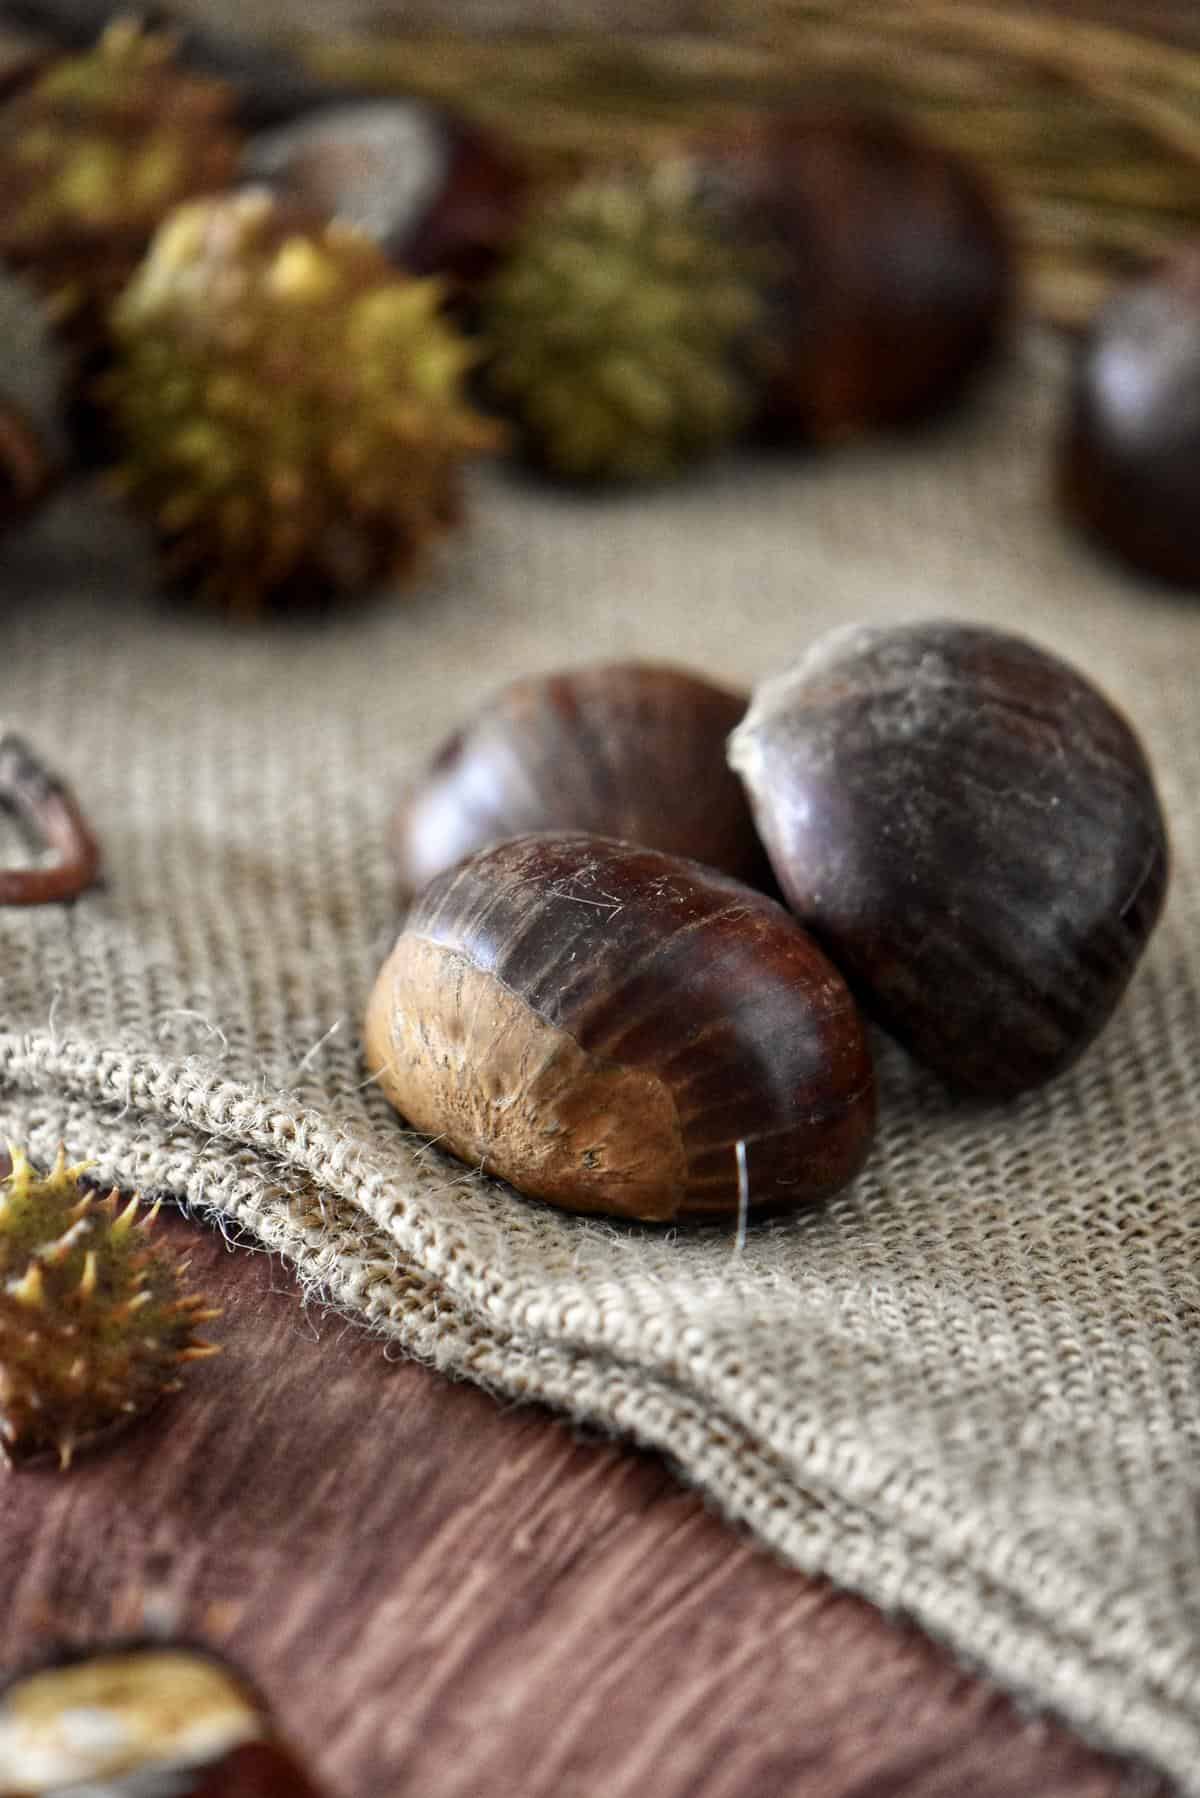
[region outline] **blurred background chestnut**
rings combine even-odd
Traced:
[[[1058,450],[1057,477],[1059,496],[1068,515],[1099,542],[1133,566],[1177,585],[1200,587],[1200,244],[1199,240],[1180,249],[1155,272],[1124,284],[1101,311],[1078,347],[1066,424]]]
[[[254,134],[244,148],[239,173],[244,180],[264,183],[290,197],[365,230],[397,264],[415,274],[445,274],[469,288],[487,276],[510,245],[524,210],[529,180],[519,155],[493,131],[487,131],[450,109],[414,98],[350,98]]]
[[[997,348],[1009,313],[1013,286],[1013,258],[1007,224],[985,178],[974,164],[939,146],[908,124],[871,112],[813,110],[767,114],[708,146],[708,166],[745,232],[770,250],[768,285],[771,301],[756,347],[763,378],[763,425],[775,437],[825,442],[912,422],[950,405]]]

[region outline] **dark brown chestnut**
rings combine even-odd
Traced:
[[[784,895],[882,1024],[955,1087],[1001,1097],[1039,1084],[1068,1066],[1098,1033],[1118,1002],[1161,909],[1169,867],[1166,831],[1148,762],[1130,726],[1092,684],[1061,660],[1014,636],[955,622],[930,621],[891,627],[852,626],[819,642],[797,668],[763,684],[730,744],[731,761],[746,783]]]
[[[346,220],[371,235],[392,259],[411,272],[447,274],[472,287],[484,279],[511,244],[525,207],[529,180],[515,150],[488,131],[429,101],[396,97],[347,99],[253,136],[244,148],[241,178],[269,185],[301,203]]]
[[[1200,587],[1200,242],[1181,249],[1156,272],[1122,287],[1103,309],[1077,349],[1065,429],[1057,452],[1058,495],[1069,516],[1110,550],[1135,567],[1178,585]]]
[[[577,829],[622,838],[710,864],[755,885],[770,877],[745,795],[725,761],[725,739],[745,712],[746,695],[731,692],[675,667],[627,662],[523,678],[503,689],[437,752],[428,769],[408,787],[395,816],[390,839],[402,891],[411,893],[461,858],[499,839],[541,829]]]
[[[825,442],[920,419],[951,403],[999,342],[1010,306],[1013,263],[1006,224],[983,176],[972,164],[885,115],[817,109],[766,115],[710,145],[711,168],[746,231],[769,247],[775,271],[773,298],[761,336],[764,427],[773,435]]]
[[[867,1154],[874,1119],[873,1075],[864,1028],[842,978],[779,904],[699,864],[612,839],[545,833],[500,843],[440,877],[421,895],[374,987],[366,1022],[366,1057],[386,1094],[410,1123],[471,1164],[564,1208],[659,1222],[736,1213],[743,1193],[750,1212],[795,1207],[837,1191],[855,1175]]]
[[[255,1689],[219,1656],[188,1644],[140,1641],[70,1652],[11,1681],[0,1696],[0,1793],[19,1798],[66,1798],[66,1793],[94,1794],[96,1798],[134,1798],[169,1792],[173,1798],[321,1798],[318,1789],[277,1736]]]

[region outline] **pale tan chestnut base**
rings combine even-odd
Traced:
[[[431,1135],[465,1162],[506,1179],[519,1190],[576,1212],[599,1213],[660,1222],[674,1218],[684,1199],[686,1164],[677,1109],[665,1082],[647,1071],[604,1063],[589,1055],[564,1031],[538,1017],[524,1001],[460,952],[408,934],[401,938],[381,971],[371,995],[365,1023],[365,1058],[385,1094],[414,1128]]]

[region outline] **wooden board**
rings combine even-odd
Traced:
[[[1057,1727],[1028,1719],[913,1631],[782,1567],[709,1513],[656,1458],[577,1438],[540,1408],[506,1409],[484,1394],[385,1355],[382,1345],[336,1317],[303,1311],[291,1276],[271,1257],[230,1248],[215,1230],[170,1217],[163,1234],[191,1248],[196,1285],[225,1306],[222,1356],[192,1368],[186,1392],[106,1452],[81,1460],[72,1474],[27,1469],[0,1487],[1,1671],[12,1670],[55,1640],[85,1641],[165,1621],[228,1650],[270,1693],[285,1727],[341,1798],[871,1798],[1119,1798],[1123,1772]]]

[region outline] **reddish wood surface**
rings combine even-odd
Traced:
[[[656,1460],[616,1446],[582,1442],[538,1409],[514,1410],[403,1362],[339,1320],[302,1312],[291,1277],[267,1256],[229,1251],[217,1234],[171,1219],[166,1232],[190,1238],[198,1281],[226,1307],[223,1356],[194,1369],[186,1394],[116,1446],[63,1477],[47,1470],[0,1478],[0,1673],[17,1667],[55,1640],[85,1641],[165,1619],[233,1653],[273,1697],[283,1725],[328,1780],[333,1798],[797,1798],[1125,1798],[1167,1794],[1049,1723],[1030,1720],[915,1632],[780,1566],[714,1518]],[[1200,43],[1195,0],[1052,0],[1059,9]]]
[[[1029,1720],[915,1632],[782,1567],[707,1512],[654,1457],[579,1439],[539,1408],[506,1409],[484,1394],[386,1356],[381,1345],[335,1317],[302,1311],[291,1276],[268,1256],[229,1249],[218,1233],[180,1219],[164,1219],[164,1234],[188,1241],[198,1286],[224,1304],[223,1355],[193,1368],[186,1392],[109,1450],[82,1460],[68,1477],[47,1469],[7,1476],[0,1502],[1,1671],[12,1670],[55,1640],[86,1641],[165,1618],[233,1654],[272,1697],[284,1728],[326,1778],[338,1798],[791,1798],[1119,1798],[1124,1772],[1056,1726]]]

